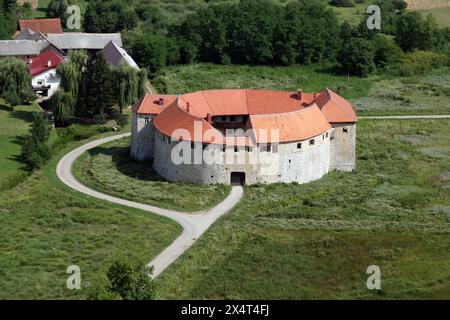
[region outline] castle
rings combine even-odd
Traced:
[[[131,156],[138,160],[153,160],[153,169],[170,182],[190,182],[206,184],[245,184],[289,182],[305,183],[319,179],[331,170],[351,171],[355,169],[356,115],[352,105],[333,91],[326,89],[318,93],[306,93],[301,90],[294,92],[236,89],[238,90],[209,90],[177,96],[148,94],[134,105],[132,111],[132,127]]]

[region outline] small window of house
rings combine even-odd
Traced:
[[[230,122],[232,122],[236,121],[236,116],[230,116]]]
[[[148,124],[150,122],[150,118],[149,117],[145,117],[144,122],[146,124]]]
[[[238,151],[238,146],[235,146],[234,148],[234,152],[238,152],[239,150]]]
[[[252,152],[252,150],[250,146],[246,146],[246,152]]]
[[[297,149],[301,149],[302,147],[302,143],[297,143]]]
[[[222,151],[225,152],[226,152],[226,145],[223,145],[222,147]]]
[[[327,132],[326,134],[326,138],[328,138],[329,137],[329,133]]]
[[[311,139],[309,142],[310,145],[314,145],[315,143],[315,139]]]
[[[221,120],[225,122],[227,117],[226,116],[222,116],[221,119]]]
[[[191,149],[194,149],[195,147],[195,143],[193,142],[191,142]]]
[[[343,130],[344,133],[348,133],[348,128],[344,127]]]

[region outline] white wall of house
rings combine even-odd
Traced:
[[[60,78],[57,74],[55,69],[51,69],[33,77],[32,80],[32,87],[34,88],[38,88],[45,87],[49,86],[48,93],[48,97],[52,96],[55,91],[59,89],[60,83]]]

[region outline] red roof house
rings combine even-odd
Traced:
[[[30,73],[33,77],[49,70],[57,68],[62,61],[64,60],[62,56],[58,55],[52,51],[47,51],[34,58],[29,60],[28,68]]]
[[[23,20],[19,20],[20,33],[30,29],[35,32],[39,32],[43,34],[62,34],[63,30],[61,24],[61,20],[58,18],[54,18],[50,19],[41,19]]]

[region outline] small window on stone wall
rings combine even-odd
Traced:
[[[297,149],[301,149],[302,147],[302,143],[297,143]]]
[[[230,122],[232,122],[236,121],[236,116],[230,116]]]
[[[235,146],[234,148],[234,152],[238,152],[239,151],[238,146]]]
[[[194,149],[195,147],[195,143],[193,142],[191,142],[191,149]]]
[[[348,133],[348,128],[344,127],[343,130],[344,133]]]
[[[329,133],[327,132],[326,134],[326,138],[328,138],[329,137]]]
[[[150,118],[149,117],[145,117],[144,122],[146,124],[150,123]]]
[[[222,151],[225,152],[226,152],[226,145],[223,145],[222,147]]]
[[[311,139],[309,142],[310,145],[314,145],[315,143],[315,139]]]

